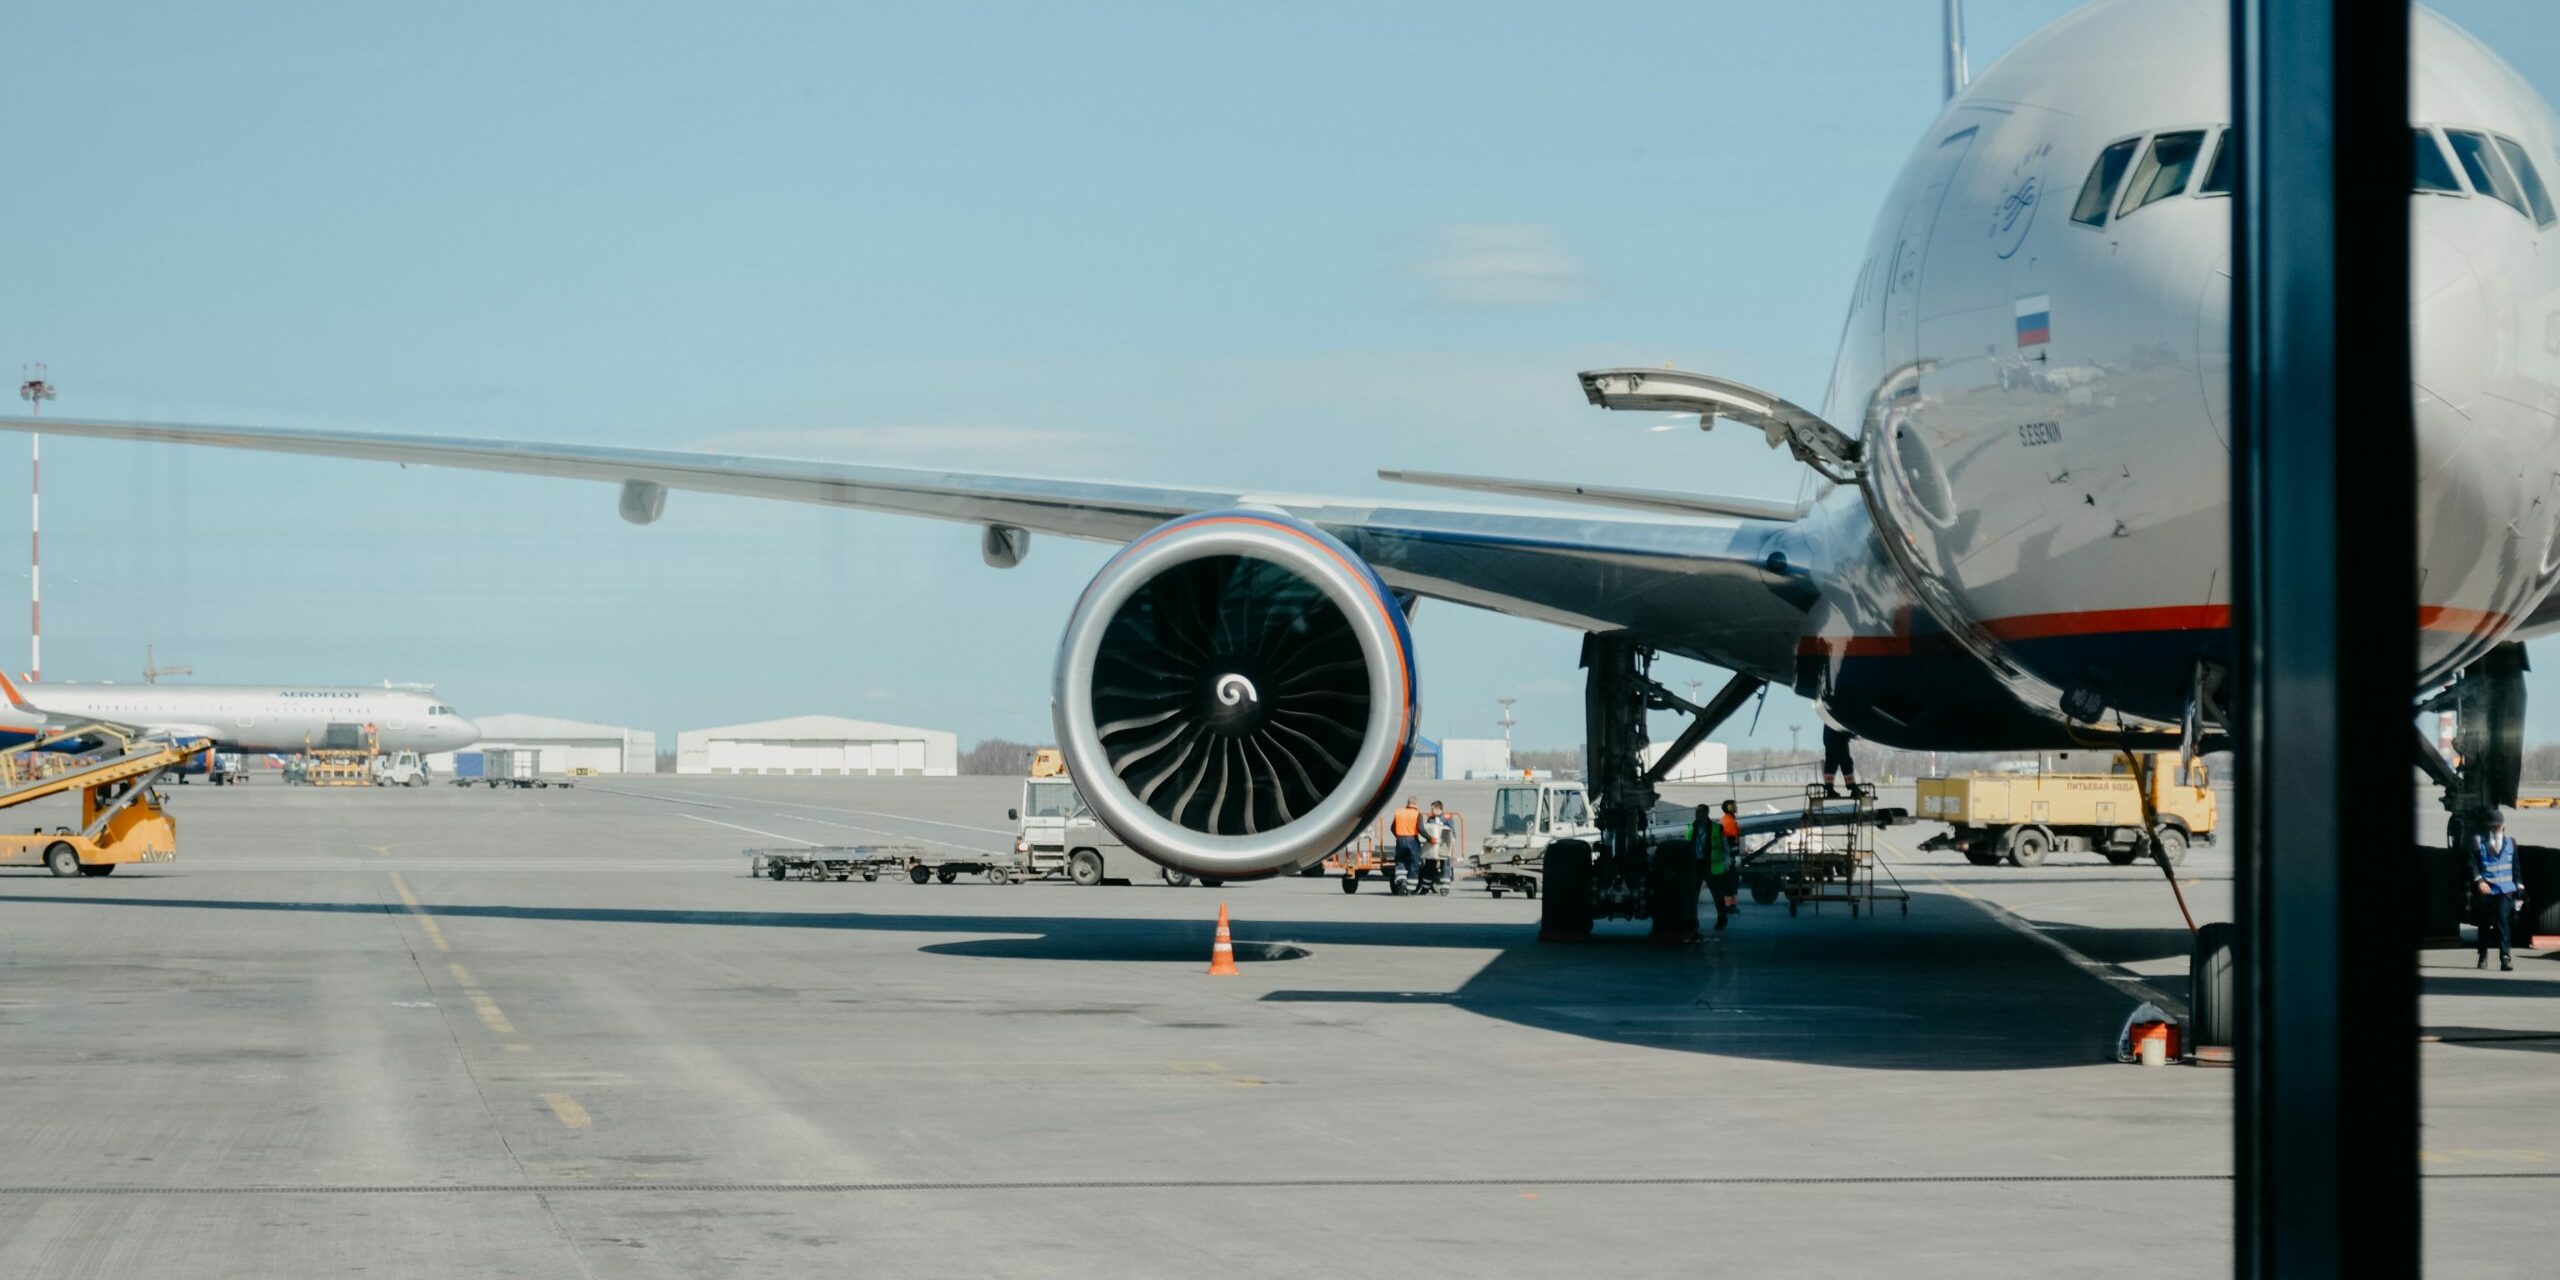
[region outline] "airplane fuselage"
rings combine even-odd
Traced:
[[[2230,202],[2214,163],[2229,125],[2227,28],[2220,8],[2116,1],[2087,6],[2030,38],[1954,98],[1920,141],[1880,214],[1854,289],[1824,416],[1861,434],[1867,466],[1859,487],[1834,490],[1815,519],[1771,539],[1826,583],[1790,679],[1844,726],[1881,741],[1937,746],[2068,744],[2078,721],[2174,732],[2195,687],[2197,667],[2229,652],[2229,402]],[[2539,95],[2482,44],[2424,11],[2415,25],[2414,111],[2422,190],[2412,194],[2415,375],[2421,539],[2421,687],[2435,684],[2516,632],[2560,578],[2560,254],[2547,184],[2560,178],[2560,127]]]
[[[183,739],[208,739],[227,751],[290,753],[327,743],[333,726],[352,726],[371,733],[380,750],[449,751],[477,741],[477,726],[432,695],[399,689],[296,686],[129,685],[64,683],[22,686],[28,703],[55,718],[94,718],[147,727]],[[22,739],[41,727],[42,716],[0,705],[0,735]]]

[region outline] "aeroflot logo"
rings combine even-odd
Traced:
[[[2031,227],[2041,196],[2040,174],[2043,161],[2050,148],[2048,143],[2022,156],[2010,174],[2004,194],[1993,215],[1990,232],[1996,257],[2006,260],[2017,252]]]

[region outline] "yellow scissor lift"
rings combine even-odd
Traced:
[[[175,822],[162,808],[152,788],[162,773],[211,748],[210,742],[188,746],[140,739],[121,727],[93,723],[52,732],[20,749],[0,756],[0,809],[78,790],[81,798],[80,828],[36,829],[26,834],[0,831],[0,866],[44,866],[58,877],[107,875],[126,862],[172,862],[176,855]],[[92,755],[71,758],[47,750],[83,740],[104,744]]]

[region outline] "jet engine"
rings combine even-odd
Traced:
[[[1059,743],[1079,789],[1098,817],[1129,846],[1165,866],[1207,878],[1251,878],[1309,865],[1341,847],[1380,809],[1407,766],[1416,725],[1415,673],[1405,615],[1375,571],[1332,536],[1284,514],[1237,509],[1170,521],[1127,545],[1088,585],[1064,632],[1054,679],[1053,710]]]

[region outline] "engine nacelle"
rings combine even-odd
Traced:
[[[1382,807],[1409,762],[1418,706],[1410,634],[1394,596],[1369,566],[1330,535],[1283,514],[1225,510],[1174,520],[1129,543],[1088,585],[1064,632],[1055,675],[1053,710],[1059,743],[1080,791],[1102,821],[1129,846],[1163,865],[1196,875],[1232,879],[1269,875],[1310,864],[1341,847]]]

